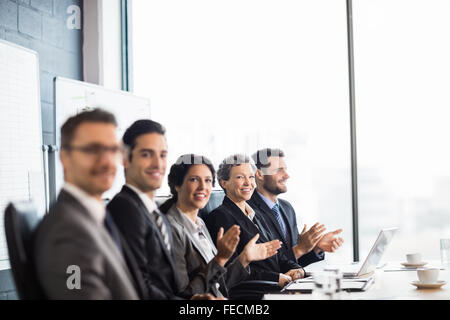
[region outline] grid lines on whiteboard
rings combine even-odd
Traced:
[[[0,177],[0,261],[8,259],[6,243],[4,232],[4,210],[10,201],[35,200],[38,204],[43,203],[40,197],[44,191],[43,178],[43,167],[42,163],[40,115],[39,99],[38,66],[36,55],[31,52],[0,42]]]

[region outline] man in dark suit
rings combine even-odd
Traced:
[[[233,259],[243,251],[245,246],[255,235],[260,234],[257,243],[265,242],[275,240],[261,215],[253,210],[247,203],[254,191],[254,176],[255,168],[250,162],[250,158],[244,155],[236,154],[224,159],[220,165],[217,174],[220,186],[224,189],[225,196],[221,206],[212,211],[208,216],[206,221],[206,225],[213,240],[221,229],[226,230],[237,224],[241,229],[240,239],[235,252],[231,259]],[[289,281],[304,277],[304,270],[300,267],[296,261],[287,257],[282,250],[278,250],[277,254],[263,260],[258,261],[254,261],[250,263],[251,272],[248,279],[255,280],[262,280],[276,282],[282,289]]]
[[[125,149],[124,163],[126,182],[122,189],[108,204],[108,208],[116,224],[124,236],[135,256],[144,280],[149,299],[159,300],[192,298],[191,290],[180,291],[181,285],[177,276],[177,271],[172,257],[173,243],[171,228],[166,216],[160,212],[154,201],[154,193],[161,187],[167,164],[167,145],[165,135],[165,129],[158,123],[151,120],[138,120],[127,129],[123,137],[123,142]],[[206,287],[205,278],[200,273],[193,284],[193,291],[198,292],[197,287]],[[198,296],[194,295],[193,298],[211,298],[208,296]]]
[[[306,230],[306,224],[299,235],[297,224],[296,214],[294,209],[288,201],[278,198],[278,195],[287,191],[286,181],[289,177],[284,159],[284,154],[282,150],[266,148],[258,151],[252,156],[257,168],[255,176],[257,188],[248,202],[253,209],[261,213],[265,220],[271,232],[275,237],[283,242],[282,250],[290,257],[298,261],[299,264],[304,267],[310,264],[324,259],[324,252],[334,252],[342,245],[343,239],[336,236],[343,231],[340,229],[330,232],[324,234],[325,229],[324,225],[317,223],[308,230]]]
[[[145,294],[140,285],[142,281],[132,255],[123,239],[108,214],[101,198],[102,194],[112,186],[114,180],[118,162],[121,157],[120,149],[116,134],[117,125],[113,115],[105,111],[97,109],[81,113],[68,119],[61,128],[61,148],[60,157],[64,170],[65,183],[55,204],[39,226],[34,236],[34,257],[38,279],[48,299],[132,299],[145,298]]]
[[[233,256],[230,260],[234,259],[243,251],[245,244],[258,234],[259,236],[257,243],[267,242],[273,239],[264,220],[257,214],[254,215],[252,220],[246,217],[235,203],[226,196],[223,201],[222,205],[211,212],[208,216],[206,223],[208,229],[213,238],[217,235],[218,231],[221,227],[227,230],[234,225],[238,225],[241,231],[240,236],[240,241]],[[304,273],[296,262],[290,259],[279,249],[278,254],[263,260],[251,262],[250,266],[251,270],[248,280],[261,280],[277,282],[281,288],[291,280],[303,277]]]

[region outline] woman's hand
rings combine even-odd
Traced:
[[[239,239],[240,230],[239,226],[233,225],[224,235],[224,229],[221,227],[218,233],[217,238],[217,254],[215,258],[218,263],[222,266],[224,266],[228,260],[233,254],[235,251],[240,238]]]
[[[256,243],[259,238],[259,234],[256,234],[247,244],[241,254],[239,255],[239,259],[244,268],[252,261],[258,261],[263,260],[272,256],[276,254],[278,249],[281,247],[281,241],[275,240],[263,243]]]

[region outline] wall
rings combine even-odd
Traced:
[[[54,98],[53,77],[61,76],[78,80],[82,80],[82,29],[68,29],[66,23],[71,14],[66,12],[69,5],[78,5],[82,11],[82,0],[0,0],[0,38],[34,50],[39,53],[42,120],[43,140],[44,144],[54,144]],[[10,270],[0,270],[0,299],[16,299],[16,295],[11,277]]]

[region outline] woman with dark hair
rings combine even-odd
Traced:
[[[217,174],[220,186],[222,187],[226,195],[221,205],[210,213],[206,221],[207,227],[213,239],[222,229],[227,230],[235,225],[240,226],[240,240],[236,250],[231,259],[242,252],[246,242],[253,238],[256,234],[260,234],[257,242],[263,242],[275,238],[270,234],[270,230],[266,224],[264,218],[257,215],[247,202],[251,197],[255,188],[255,174],[256,168],[248,156],[237,154],[226,158],[221,163]],[[251,262],[251,274],[247,280],[264,280],[277,282],[281,288],[291,280],[304,277],[304,270],[295,262],[290,260],[282,253],[278,251],[278,254],[264,260]]]
[[[256,244],[258,237],[257,235],[247,241],[240,253],[232,261],[228,261],[234,253],[239,240],[240,227],[236,225],[230,226],[225,234],[223,228],[219,228],[214,243],[203,221],[198,215],[198,211],[206,205],[215,182],[215,170],[208,158],[191,154],[180,156],[171,168],[168,178],[170,189],[173,196],[160,207],[161,211],[167,214],[168,219],[173,227],[174,246],[173,251],[174,259],[178,269],[182,286],[187,286],[189,279],[199,272],[205,274],[207,285],[206,291],[217,296],[228,296],[228,289],[246,279],[250,273],[248,265],[252,261],[264,259],[275,254],[281,243],[277,240],[269,242]],[[195,249],[195,255],[187,256],[185,249],[186,245],[192,245]],[[184,243],[183,239],[189,239],[190,244]]]

